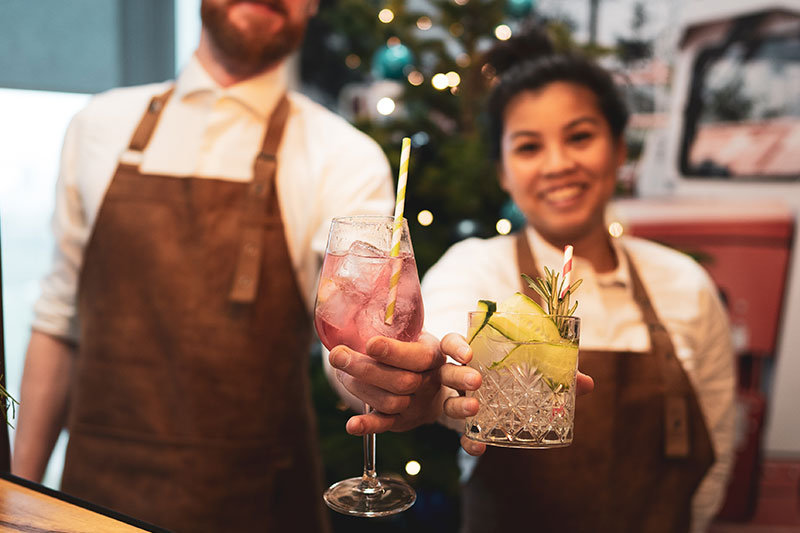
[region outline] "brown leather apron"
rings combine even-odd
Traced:
[[[651,353],[580,350],[579,369],[595,378],[595,388],[592,393],[577,399],[574,438],[570,447],[548,450],[524,450],[489,447],[464,488],[462,504],[463,530],[467,532],[518,531],[612,532],[648,533],[689,531],[692,495],[715,458],[699,405],[688,378],[675,354],[671,340],[657,316],[634,265],[630,262],[633,293],[650,331]],[[521,232],[517,240],[518,265],[521,273],[538,273],[525,234]],[[526,287],[526,293],[534,298],[534,293]]]
[[[135,161],[147,144],[171,91],[154,98],[131,140],[129,151],[122,157],[99,212],[86,252],[79,286],[80,348],[73,384],[69,418],[70,434],[62,485],[65,492],[176,531],[325,531],[328,526],[322,498],[321,469],[308,375],[311,322],[298,289],[285,238],[275,186],[276,153],[290,107],[285,96],[270,119],[251,182],[141,174]]]

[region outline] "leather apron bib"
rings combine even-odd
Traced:
[[[309,360],[311,322],[298,289],[285,238],[275,186],[276,153],[289,111],[289,102],[284,96],[270,119],[251,182],[244,183],[213,179],[142,174],[137,165],[126,162],[144,151],[170,93],[155,97],[140,123],[106,193],[86,251],[79,287],[81,338],[73,383],[68,426],[70,434],[62,483],[63,491],[163,527],[185,532],[258,531],[325,531],[328,527],[322,496],[321,469],[315,420],[310,399]]]
[[[581,350],[579,356],[580,369],[594,378],[596,387],[592,393],[577,399],[573,442],[569,447],[549,450],[525,450],[488,447],[462,491],[463,530],[467,532],[519,531],[608,532],[652,533],[689,531],[692,495],[715,458],[699,405],[688,378],[675,354],[671,340],[657,316],[633,263],[629,261],[634,295],[650,332],[651,352],[645,353]],[[516,240],[519,272],[538,273],[525,234],[521,232]],[[535,293],[525,286],[525,293],[534,298]]]

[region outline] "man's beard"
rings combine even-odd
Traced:
[[[227,10],[229,6],[246,0],[231,0],[222,6],[203,1],[201,5],[201,15],[203,26],[207,29],[217,53],[217,59],[232,73],[240,75],[251,75],[264,70],[286,57],[299,47],[304,37],[305,23],[293,26],[287,18],[286,9],[280,0],[258,0],[284,17],[284,26],[277,32],[259,32],[255,27],[243,31],[234,26],[228,19]]]

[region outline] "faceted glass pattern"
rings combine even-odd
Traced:
[[[498,446],[525,448],[545,448],[567,446],[572,442],[575,401],[575,380],[566,388],[562,385],[553,385],[528,362],[493,369],[481,364],[476,365],[483,378],[483,382],[479,390],[466,393],[480,401],[480,409],[476,416],[466,419],[466,434],[470,439]]]

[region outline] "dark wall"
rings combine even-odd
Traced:
[[[160,81],[174,77],[174,1],[168,0],[0,0],[0,87],[94,93],[114,87]]]

